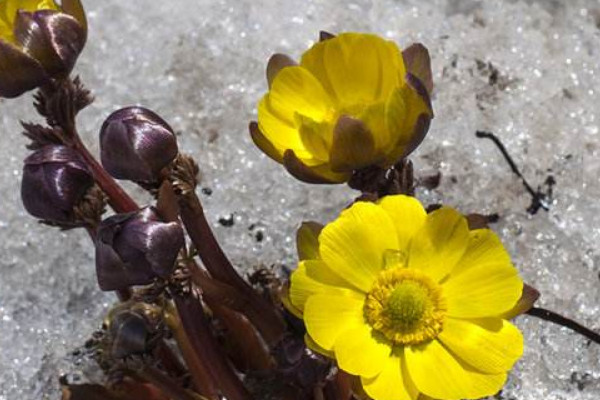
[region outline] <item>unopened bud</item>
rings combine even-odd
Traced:
[[[174,268],[178,253],[184,244],[183,230],[179,224],[175,222],[166,223],[161,220],[154,208],[148,207],[131,213],[115,215],[103,221],[98,230],[98,239],[96,245],[96,270],[100,288],[105,291],[122,289],[135,285],[144,285],[152,283],[158,277],[166,278],[171,274]]]
[[[162,313],[160,307],[154,305],[143,303],[135,303],[127,302],[119,305],[112,309],[107,317],[106,322],[109,339],[109,347],[111,356],[118,359],[129,356],[143,354],[149,352],[157,341],[153,340],[160,336],[161,332],[160,326],[162,319]]]
[[[171,127],[159,116],[147,108],[133,106],[121,109],[110,115],[103,124],[100,134],[101,158],[104,167],[114,178],[140,182],[160,182],[161,171],[173,161],[178,153],[176,137]]]
[[[68,76],[85,44],[87,35],[87,23],[80,0],[63,0],[60,5],[52,0],[42,0],[32,1],[16,0],[9,2],[13,5],[4,6],[4,13],[0,12],[0,97],[16,97],[48,82],[52,79],[60,79]]]
[[[81,201],[86,193],[94,184],[94,179],[92,174],[77,152],[67,147],[60,145],[48,145],[35,152],[25,159],[21,190],[22,200],[26,210],[35,217],[47,221],[60,224],[71,224],[75,222],[74,215],[74,209]]]

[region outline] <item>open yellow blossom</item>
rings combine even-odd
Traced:
[[[290,297],[291,305],[304,320],[308,334],[307,342],[310,347],[335,359],[342,370],[360,377],[365,392],[375,400],[416,400],[420,395],[438,399],[474,399],[492,395],[501,389],[512,366],[523,353],[523,340],[520,331],[502,316],[513,308],[522,294],[523,283],[497,236],[488,229],[469,230],[466,218],[453,209],[444,207],[428,214],[415,198],[400,195],[385,197],[377,203],[357,202],[318,233],[301,235],[299,248],[303,259],[291,278]]]
[[[80,0],[62,0],[59,5],[55,0],[0,0],[0,97],[12,98],[43,85],[51,79],[64,78],[70,73],[85,43],[87,35],[87,23],[84,11]]]
[[[387,168],[413,151],[424,138],[433,115],[429,95],[432,86],[429,56],[423,45],[414,44],[401,53],[396,44],[372,34],[344,33],[336,37],[328,36],[304,53],[299,64],[283,54],[273,55],[267,67],[269,90],[258,104],[258,123],[252,123],[250,129],[253,140],[269,157],[282,164],[295,178],[312,183],[339,183],[347,181],[354,171],[373,166]]]

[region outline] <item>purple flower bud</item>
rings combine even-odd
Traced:
[[[153,112],[145,108],[133,106],[120,109],[109,116],[103,124],[100,134],[101,158],[103,166],[114,178],[142,182],[159,182],[161,170],[166,167],[174,160],[178,153],[177,141],[172,129],[163,119]]]
[[[40,9],[42,3],[19,2],[18,6],[9,11],[15,14],[0,16],[6,29],[0,32],[0,97],[13,98],[42,85],[53,79],[59,79],[67,77],[73,68],[78,57],[84,47],[87,37],[87,22],[80,0],[64,0],[61,6],[54,2],[44,2],[45,9]]]
[[[173,271],[178,253],[184,244],[183,230],[179,224],[175,222],[166,223],[162,221],[153,207],[147,207],[135,212],[115,215],[103,221],[98,230],[98,236],[96,246],[96,270],[100,288],[106,291],[122,289],[130,286],[151,284],[156,277],[168,277]]]
[[[22,200],[26,210],[32,215],[40,219],[56,223],[67,224],[74,223],[73,208],[78,205],[87,191],[94,185],[94,179],[92,174],[77,152],[67,147],[60,145],[48,145],[35,152],[25,159],[21,190]]]

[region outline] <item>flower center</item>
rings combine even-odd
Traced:
[[[365,316],[369,324],[387,338],[396,344],[402,345],[417,344],[433,339],[441,332],[446,311],[446,304],[441,292],[441,287],[420,271],[400,267],[383,271],[380,275],[367,296],[364,308]]]

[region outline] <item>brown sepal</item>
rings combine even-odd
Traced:
[[[48,77],[41,64],[15,46],[1,39],[0,40],[0,97],[11,98],[15,98],[28,91],[40,86],[48,81]]]
[[[264,135],[260,129],[258,123],[252,120],[249,125],[250,136],[257,147],[263,151],[267,156],[276,161],[282,164],[283,160],[280,153]]]
[[[15,36],[25,52],[40,62],[48,74],[55,78],[63,78],[69,75],[75,63],[85,44],[85,32],[77,20],[69,15],[51,10],[42,10],[31,13],[19,10],[15,23]]]
[[[85,36],[87,39],[87,33],[88,29],[87,18],[82,4],[80,0],[61,0],[61,7],[64,13],[68,14],[75,18],[84,30]]]
[[[430,55],[426,47],[420,43],[414,43],[405,49],[402,53],[406,69],[407,72],[417,77],[423,84],[430,95],[433,90],[433,84]]]
[[[322,224],[312,221],[304,221],[301,225],[296,234],[296,243],[298,255],[300,260],[317,259],[319,258],[319,245],[318,238],[323,227]]]
[[[354,170],[360,169],[376,163],[374,159],[375,151],[375,144],[373,136],[371,132],[361,120],[348,116],[342,115],[338,120],[335,126],[333,134],[333,141],[330,152],[330,157],[331,169],[335,172],[350,172]]]
[[[266,76],[269,88],[271,88],[273,82],[277,74],[284,68],[290,66],[294,66],[298,64],[290,57],[284,54],[278,53],[270,57],[267,65],[266,72]]]
[[[511,319],[526,313],[533,307],[540,296],[540,292],[536,289],[528,284],[524,283],[523,286],[522,296],[514,307],[509,311],[505,313],[502,317],[506,319]]]
[[[285,151],[283,158],[283,164],[286,169],[291,175],[300,180],[307,183],[318,184],[325,184],[338,183],[320,175],[303,163],[295,154],[293,150],[289,149]]]
[[[423,141],[427,135],[430,125],[431,121],[431,117],[425,114],[421,114],[418,118],[413,133],[412,137],[410,141],[404,150],[401,158],[405,158],[411,154]]]
[[[494,223],[498,221],[499,217],[498,214],[494,214],[486,215],[475,213],[466,215],[468,225],[470,230],[472,230],[488,228],[490,223]]]
[[[335,38],[337,36],[333,34],[326,31],[320,31],[319,34],[319,40],[320,42]]]

